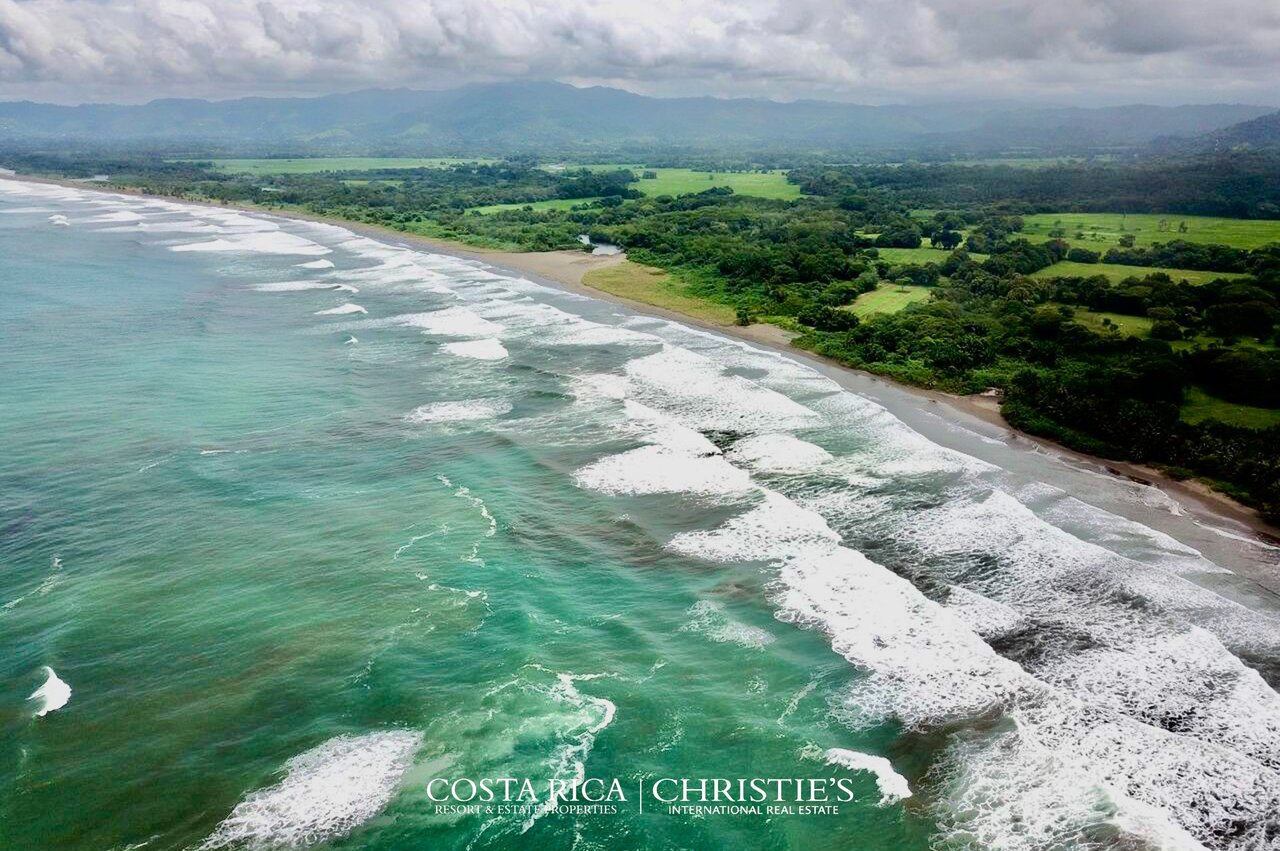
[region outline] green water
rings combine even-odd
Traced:
[[[1152,741],[1184,741],[1195,759],[1215,732],[1170,732],[1064,662],[1092,647],[1123,672],[1133,633],[1186,659],[1185,637],[1215,661],[1175,677],[1173,690],[1200,701],[1200,680],[1245,682],[1248,700],[1220,707],[1223,717],[1275,717],[1274,693],[1238,662],[1275,659],[1274,614],[1247,610],[1180,577],[1215,573],[1196,552],[1106,514],[1083,514],[1063,492],[942,452],[883,412],[802,368],[440,257],[412,266],[332,228],[285,225],[314,248],[262,247],[251,220],[200,220],[201,213],[75,193],[0,195],[0,348],[4,400],[0,412],[0,848],[23,849],[283,847],[314,842],[337,848],[735,848],[1118,847],[1131,841],[1085,736],[1066,739],[1045,688],[1132,725],[1136,760]],[[636,787],[655,778],[848,777],[857,798],[832,815],[682,815],[636,806]],[[432,777],[573,778],[619,778],[629,797],[613,815],[454,815],[437,812],[424,791]],[[1265,729],[1227,741],[1225,763],[1258,783],[1238,792],[1237,817],[1264,831],[1279,736]],[[1037,799],[1047,775],[1021,756],[993,767],[1015,729],[1049,750],[1072,750],[1063,794]],[[829,762],[833,747],[887,757],[915,794],[881,805],[875,775]],[[1068,615],[1089,608],[1106,640],[1057,643]],[[64,707],[36,716],[46,665],[73,689]],[[729,452],[733,465],[707,450],[651,455],[650,448],[697,439]],[[1093,559],[1117,566],[1116,595],[1096,593]],[[258,285],[314,279],[358,288],[260,291]],[[182,252],[170,248],[216,238],[245,239],[239,250]],[[1127,788],[1141,802],[1168,794],[1156,772]],[[1001,602],[972,622],[957,587]],[[1056,565],[1048,593],[1029,594],[1028,566]],[[803,436],[805,444],[760,444],[758,458],[740,448],[758,434]],[[1164,809],[1172,823],[1208,836],[1177,799]],[[765,519],[714,544],[701,537],[757,515]],[[1009,610],[1025,622],[1006,634],[984,630]],[[832,553],[831,534],[872,559]],[[966,517],[985,531],[964,541],[954,534]],[[327,248],[335,269],[301,268]],[[465,346],[499,337],[506,357],[488,351]],[[316,315],[350,301],[368,313]],[[1070,798],[1048,826],[1034,814]],[[748,469],[750,488],[718,482]],[[1176,581],[1179,599],[1150,601]],[[442,328],[437,312],[467,308]],[[164,230],[203,221],[210,230]]]

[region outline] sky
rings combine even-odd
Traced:
[[[227,98],[249,95],[314,95],[372,87],[444,88],[464,83],[522,79],[558,80],[579,85],[608,85],[656,96],[700,95],[830,99],[866,103],[911,103],[1003,99],[1087,106],[1139,102],[1162,104],[1221,102],[1280,104],[1280,0],[278,0],[0,0],[0,100],[30,99],[63,103],[144,101],[160,96]]]

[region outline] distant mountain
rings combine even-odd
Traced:
[[[1259,148],[1280,148],[1280,112],[1275,112],[1254,119],[1229,126],[1207,134],[1201,140],[1205,145],[1218,149],[1232,149],[1244,146]]]
[[[170,144],[207,143],[226,146],[285,145],[336,151],[459,149],[514,150],[555,147],[618,145],[756,146],[781,145],[814,149],[905,148],[925,146],[1074,148],[1141,145],[1163,135],[1193,136],[1262,116],[1273,108],[1227,104],[1177,107],[1128,106],[1093,109],[1038,108],[1005,104],[953,104],[879,107],[820,101],[778,102],[758,99],[652,98],[604,87],[582,88],[548,82],[517,82],[469,86],[444,91],[372,90],[313,98],[249,98],[226,101],[166,99],[135,106],[93,104],[71,107],[25,102],[0,103],[0,140]]]

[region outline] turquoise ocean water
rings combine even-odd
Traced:
[[[808,364],[560,291],[472,262],[386,244],[332,226],[0,180],[0,849],[346,848],[351,849],[575,849],[1276,848],[1280,835],[1280,619],[1273,596],[1223,567],[1274,565],[1276,552],[1228,528],[1210,528],[1160,493],[1008,447],[1000,434],[969,430],[844,389]],[[638,785],[659,778],[844,778],[857,794],[835,814],[677,814],[635,802]],[[439,813],[425,793],[432,778],[618,779],[628,794],[615,812]]]

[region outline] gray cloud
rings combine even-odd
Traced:
[[[159,95],[235,96],[400,85],[424,87],[525,76],[617,85],[647,93],[834,97],[862,101],[1011,97],[1077,101],[1280,100],[1280,4],[1263,0],[1161,0],[805,0],[279,0],[0,0],[0,98],[39,97],[62,100],[138,100]]]

